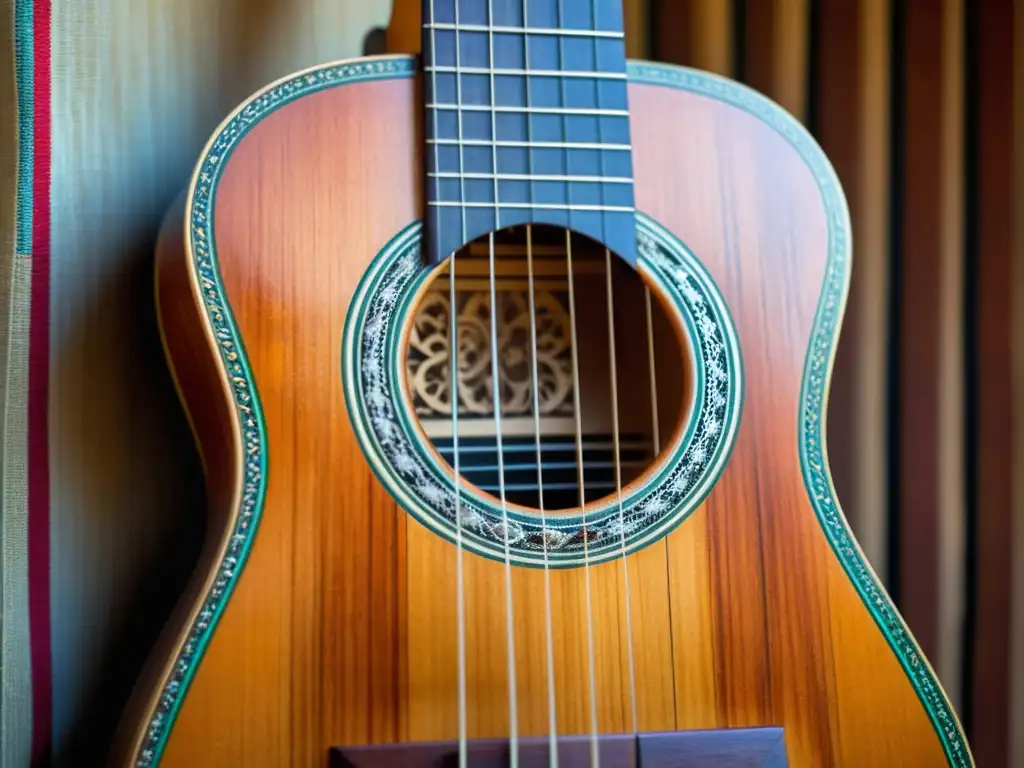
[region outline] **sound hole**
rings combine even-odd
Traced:
[[[565,229],[534,225],[528,229],[520,226],[494,234],[494,279],[501,420],[495,418],[493,386],[490,237],[470,243],[455,255],[458,344],[457,441],[453,430],[451,372],[450,261],[440,267],[420,295],[407,332],[406,389],[423,433],[450,469],[458,443],[460,476],[477,489],[497,499],[500,492],[498,451],[499,441],[504,465],[505,501],[526,511],[579,512],[581,499],[588,505],[603,501],[642,477],[676,436],[690,407],[691,389],[690,353],[679,319],[668,315],[656,290],[648,292],[639,273],[613,254],[608,265],[604,246],[575,233],[567,244]],[[618,424],[615,429],[613,390],[617,392]],[[529,274],[533,267],[533,323]],[[576,371],[573,364],[573,327],[576,335]],[[607,302],[610,279],[613,306]],[[579,484],[581,457],[583,488]]]

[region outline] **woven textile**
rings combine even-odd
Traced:
[[[15,1],[13,8],[13,36],[6,35],[5,70],[14,74],[15,92],[0,94],[9,107],[2,114],[16,116],[16,141],[0,141],[6,153],[15,148],[16,163],[4,162],[5,215],[13,209],[13,228],[8,217],[0,231],[14,234],[4,242],[3,316],[3,375],[1,383],[3,440],[0,533],[2,538],[3,642],[0,651],[0,756],[4,767],[47,762],[50,742],[50,650],[48,492],[46,449],[46,413],[48,364],[49,191],[50,2]]]

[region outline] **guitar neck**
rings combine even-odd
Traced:
[[[635,262],[634,196],[622,7],[621,0],[424,0],[423,48],[427,170],[425,247],[428,263],[438,263],[460,247],[492,231],[523,224],[546,224],[571,229],[597,240],[631,263]]]

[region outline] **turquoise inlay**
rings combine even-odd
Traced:
[[[805,367],[798,432],[805,480],[809,497],[838,558],[887,639],[935,725],[951,766],[973,766],[973,760],[959,725],[937,681],[889,599],[869,569],[841,513],[830,478],[819,425],[824,419],[825,395],[849,279],[850,250],[848,213],[838,180],[820,148],[800,124],[765,97],[737,83],[705,73],[669,66],[629,63],[629,74],[632,82],[682,89],[714,98],[756,116],[787,139],[810,167],[821,190],[829,231],[828,264]],[[246,102],[216,134],[212,145],[203,155],[192,189],[195,200],[203,199],[203,206],[192,205],[188,219],[195,277],[207,297],[218,300],[206,304],[207,320],[219,343],[224,376],[234,382],[232,393],[241,417],[249,459],[245,466],[243,507],[236,511],[236,526],[232,545],[246,554],[256,532],[262,500],[267,438],[240,338],[230,316],[216,264],[216,244],[211,234],[202,235],[203,251],[198,251],[198,230],[212,219],[212,207],[222,166],[240,139],[261,119],[276,109],[309,93],[355,81],[416,76],[416,59],[402,56],[367,59],[349,64],[326,65],[269,87]],[[166,682],[135,763],[146,768],[158,762],[182,699],[245,561],[227,553],[218,572],[219,578],[204,600],[204,607]],[[32,0],[17,0],[18,19],[25,19]],[[19,73],[19,107],[29,77],[22,68]],[[26,50],[26,30],[22,25],[17,39]],[[230,378],[236,362],[243,374],[239,381]]]
[[[15,0],[14,16],[15,70],[18,117],[17,121],[18,147],[16,193],[16,222],[15,245],[17,253],[30,254],[32,249],[34,153],[34,123],[35,117],[34,78],[34,0]]]
[[[459,500],[464,545],[470,550],[504,562],[506,536],[512,562],[518,565],[541,566],[568,568],[607,561],[646,546],[673,529],[701,503],[724,467],[738,428],[743,385],[739,344],[726,307],[709,274],[681,243],[645,216],[637,216],[638,265],[653,281],[684,322],[694,346],[695,403],[687,429],[650,481],[624,493],[621,506],[615,493],[586,512],[587,546],[583,544],[584,520],[581,514],[548,519],[543,527],[539,516],[510,511],[507,533],[501,507],[475,489],[463,490]],[[455,485],[450,473],[420,439],[414,426],[415,418],[401,389],[404,356],[401,342],[403,319],[413,312],[412,300],[431,273],[423,271],[419,222],[389,242],[371,266],[352,299],[345,330],[342,359],[346,401],[354,428],[369,462],[383,484],[410,513],[430,529],[453,542],[457,536]]]

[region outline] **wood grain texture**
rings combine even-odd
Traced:
[[[943,144],[942,189],[942,250],[940,260],[940,305],[938,389],[937,469],[939,530],[938,574],[938,644],[933,661],[954,706],[959,710],[963,697],[962,688],[966,570],[966,527],[964,433],[966,419],[964,317],[964,148],[964,69],[963,0],[943,0],[943,117],[941,132]]]
[[[1013,217],[1014,221],[1012,269],[1013,273],[1012,368],[1014,402],[1024,402],[1024,153],[1015,151],[1013,175],[1014,200]],[[1010,765],[1024,763],[1024,680],[1024,643],[1012,642],[1010,648],[1009,712],[1008,716],[1010,743],[1008,748]],[[1024,2],[1017,0],[1014,5],[1013,86],[1014,136],[1024,136]],[[1014,640],[1024,635],[1024,561],[1014,556],[1012,569],[1010,633]],[[1012,514],[1014,521],[1024,519],[1024,452],[1017,448],[1012,458],[1013,478]],[[1013,437],[1015,446],[1020,446],[1024,437],[1024,409],[1017,408],[1013,417]],[[1024,526],[1014,524],[1012,550],[1018,552],[1024,544]]]
[[[895,219],[896,225],[896,313],[895,321],[898,362],[890,374],[897,382],[895,461],[894,491],[898,502],[891,514],[897,515],[898,535],[897,560],[893,564],[899,598],[908,622],[928,656],[934,658],[938,643],[938,594],[934,584],[938,574],[938,489],[939,337],[936,331],[941,319],[939,274],[942,249],[942,222],[935,214],[942,206],[943,169],[942,106],[943,88],[942,79],[943,30],[941,6],[926,0],[905,3],[898,45],[903,48],[903,67],[894,74],[901,82],[901,144],[892,148],[898,157]]]
[[[888,312],[884,302],[871,301],[872,296],[886,296],[889,289],[888,269],[890,216],[890,172],[891,92],[890,9],[888,0],[863,0],[858,28],[859,37],[860,85],[857,96],[863,107],[863,118],[857,129],[863,153],[860,169],[862,176],[853,205],[856,257],[851,294],[861,293],[860,309],[851,320],[856,325],[857,369],[860,375],[853,405],[859,430],[855,448],[853,473],[857,486],[852,524],[871,565],[881,574],[887,574],[888,534],[886,428],[888,414],[885,405],[887,377],[886,361],[889,341],[886,332]]]
[[[976,607],[971,664],[973,694],[971,729],[979,745],[979,763],[1006,766],[1009,755],[1009,682],[1010,614],[1013,465],[1014,450],[1012,424],[1017,405],[1013,399],[1011,369],[1012,351],[1013,209],[1013,156],[1014,152],[1013,81],[1006,73],[1013,56],[1014,3],[1001,0],[967,7],[967,54],[971,60],[967,72],[969,151],[966,170],[972,191],[968,237],[973,277],[968,279],[975,318],[968,328],[973,386],[968,396],[973,412],[969,439],[975,448],[968,484],[975,529],[974,548],[978,571],[974,586]]]
[[[455,549],[401,513],[367,468],[353,433],[341,390],[341,336],[349,301],[368,263],[392,236],[418,217],[421,204],[416,81],[401,79],[333,87],[290,103],[259,122],[229,157],[215,200],[216,249],[221,275],[260,398],[268,443],[267,495],[256,543],[177,715],[162,765],[323,765],[330,746],[451,738],[456,734]],[[708,97],[660,86],[633,84],[630,89],[639,207],[682,238],[704,263],[725,297],[739,333],[747,382],[743,421],[730,464],[703,506],[669,536],[628,559],[639,731],[781,724],[793,766],[945,764],[941,744],[906,674],[831,550],[805,490],[797,443],[800,387],[828,252],[825,212],[814,176],[784,137],[749,113]],[[466,557],[469,736],[498,737],[508,734],[503,565]],[[604,733],[631,730],[621,563],[591,567],[598,728]],[[589,696],[582,570],[552,572],[557,717],[560,733],[587,733]],[[542,572],[513,570],[519,733],[543,736],[547,726],[543,621]],[[209,534],[212,548],[224,548],[227,530],[214,517]],[[143,691],[142,722],[159,691]],[[198,314],[195,296],[179,293],[178,303]],[[222,397],[223,390],[211,389],[201,399]],[[167,323],[168,338],[183,329]]]

